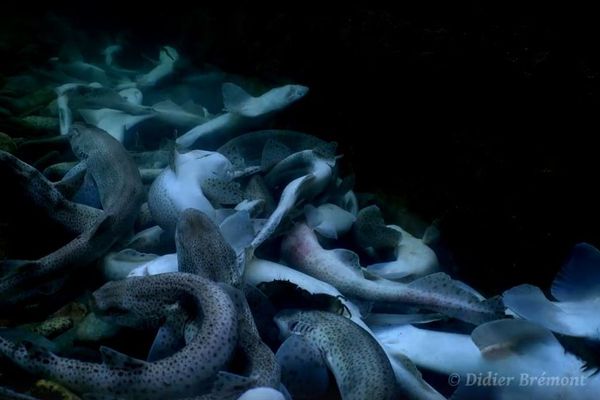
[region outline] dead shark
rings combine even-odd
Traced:
[[[469,335],[418,328],[411,325],[383,326],[370,326],[391,355],[401,354],[410,357],[418,366],[452,377],[451,383],[461,386],[451,399],[499,398],[522,399],[528,398],[557,399],[568,398],[593,399],[600,384],[600,380],[589,371],[583,371],[583,362],[567,352],[550,331],[527,321],[506,319],[489,322],[479,326]],[[487,376],[502,378],[502,384],[477,384],[477,377],[483,378]],[[562,380],[568,384],[562,385],[545,384],[543,379],[539,378]]]
[[[266,386],[278,388],[280,384],[280,369],[271,350],[262,341],[255,324],[254,319],[243,292],[234,288],[242,286],[241,272],[235,252],[222,235],[220,229],[205,215],[198,210],[187,209],[182,214],[177,225],[176,236],[179,271],[193,273],[225,284],[226,289],[236,306],[239,326],[239,341],[238,346],[248,361],[247,373],[249,378],[253,380],[257,386]]]
[[[283,218],[287,216],[294,207],[303,201],[309,201],[325,189],[333,177],[335,162],[335,158],[332,154],[328,154],[315,150],[304,150],[287,157],[274,166],[264,179],[268,187],[275,188],[287,182],[282,192],[277,206],[263,227],[258,233],[251,244],[252,248],[257,248],[274,233],[279,226]]]
[[[308,91],[307,87],[299,85],[287,85],[272,89],[258,97],[252,97],[241,88],[233,83],[224,83],[222,87],[223,101],[227,112],[186,132],[177,139],[177,144],[184,148],[190,148],[200,141],[207,143],[211,141],[223,143],[244,128],[255,124],[258,119],[284,108],[303,97]]]
[[[342,399],[346,400],[359,399],[398,399],[398,394],[393,369],[384,351],[373,337],[361,328],[343,316],[321,311],[295,310],[285,310],[276,315],[275,320],[279,327],[282,335],[287,336],[293,334],[301,336],[320,349],[329,368],[335,377]]]
[[[235,195],[236,185],[232,180],[232,167],[230,162],[219,153],[199,150],[195,150],[185,153],[173,152],[173,162],[156,178],[149,191],[148,198],[148,205],[154,219],[159,226],[169,233],[174,233],[180,213],[189,208],[199,209],[214,221],[216,218],[215,209],[207,197],[205,191],[217,196],[221,195],[225,198]],[[241,200],[241,191],[238,187],[239,196],[233,200]]]
[[[94,293],[95,307],[111,316],[118,324],[128,326],[155,326],[167,313],[170,305],[188,301],[197,308],[201,321],[194,336],[189,338],[183,348],[171,356],[154,362],[139,360],[105,347],[100,348],[104,361],[100,364],[64,358],[25,343],[15,344],[0,337],[0,352],[22,368],[36,375],[44,376],[80,393],[95,393],[142,400],[173,398],[195,395],[211,389],[219,372],[228,361],[237,343],[237,317],[235,307],[228,295],[217,284],[195,275],[177,273],[109,282]],[[161,308],[164,313],[156,313]]]
[[[316,278],[331,284],[344,295],[366,300],[397,303],[399,302],[435,311],[476,324],[495,319],[501,314],[497,305],[493,302],[482,301],[470,291],[455,282],[447,275],[443,273],[432,274],[407,284],[398,283],[374,276],[366,271],[360,266],[358,256],[351,251],[343,249],[327,250],[321,247],[315,234],[307,225],[300,223],[295,226],[282,243],[282,254],[291,266]]]
[[[85,165],[86,173],[91,175],[97,187],[103,211],[94,222],[92,226],[64,246],[46,256],[34,261],[27,262],[0,278],[0,297],[5,305],[19,304],[40,296],[39,286],[58,279],[60,281],[70,269],[86,265],[103,256],[115,243],[132,229],[143,199],[143,188],[137,167],[120,143],[105,132],[96,128],[81,124],[73,124],[70,131],[70,142],[73,152]]]

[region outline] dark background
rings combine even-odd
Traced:
[[[279,117],[278,126],[297,129],[340,142],[347,168],[356,174],[358,191],[392,194],[398,206],[429,222],[438,218],[445,246],[452,255],[456,275],[487,294],[497,294],[511,286],[529,281],[546,289],[573,245],[581,240],[600,245],[598,180],[600,169],[597,159],[599,52],[597,15],[590,8],[562,5],[554,7],[540,2],[440,2],[420,1],[408,6],[397,1],[394,9],[356,3],[335,7],[317,3],[295,2],[293,6],[259,7],[256,2],[226,3],[221,6],[172,2],[159,6],[149,2],[127,6],[109,2],[52,3],[55,8],[27,5],[19,11],[7,12],[0,17],[0,72],[10,75],[37,61],[44,61],[61,44],[51,38],[71,35],[70,29],[85,31],[91,39],[105,38],[123,31],[139,50],[154,55],[158,44],[172,44],[196,64],[208,62],[230,72],[252,76],[272,82],[294,81],[311,87],[310,95]]]

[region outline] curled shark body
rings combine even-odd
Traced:
[[[80,393],[105,394],[132,399],[157,399],[174,398],[195,395],[211,389],[218,374],[229,359],[237,343],[237,317],[235,307],[228,295],[215,283],[195,275],[178,273],[110,282],[94,293],[95,307],[111,316],[119,324],[129,326],[155,326],[164,317],[170,305],[188,301],[196,307],[202,317],[198,329],[181,350],[166,358],[153,362],[148,362],[133,358],[108,348],[100,348],[104,362],[99,364],[60,357],[47,351],[32,347],[26,344],[15,344],[0,337],[0,352],[22,368],[34,374],[44,376]],[[157,313],[161,308],[164,313]]]
[[[304,273],[283,265],[254,257],[245,268],[244,278],[246,283],[256,286],[266,283],[281,281],[290,282],[313,295],[325,295],[337,298],[349,313],[349,319],[355,324],[371,335],[374,339],[379,341],[378,337],[374,334],[363,320],[363,316],[360,309],[351,301],[346,298],[333,286],[326,282],[322,281]],[[391,364],[398,387],[402,387],[403,395],[408,399],[431,400],[442,400],[443,396],[425,382],[420,373],[408,358],[398,353],[393,354],[380,342]],[[288,348],[284,354],[296,353]],[[311,359],[311,364],[318,360]]]
[[[335,158],[332,154],[325,154],[316,150],[304,150],[285,158],[272,168],[265,178],[266,185],[274,189],[288,182],[281,193],[278,204],[262,228],[251,243],[252,248],[257,248],[274,233],[282,221],[299,203],[310,200],[322,192],[332,180],[334,174]]]
[[[194,273],[223,284],[230,296],[236,307],[238,318],[239,340],[238,346],[248,362],[247,373],[249,378],[253,380],[255,385],[278,388],[280,384],[280,368],[273,353],[266,344],[262,342],[243,291],[234,288],[242,285],[240,269],[237,264],[237,258],[234,250],[227,242],[216,225],[205,215],[195,209],[188,209],[183,212],[179,220],[176,233],[178,262],[180,271]]]
[[[282,243],[282,253],[291,266],[316,278],[329,283],[334,286],[344,295],[366,300],[395,303],[399,302],[435,311],[476,324],[495,319],[500,315],[499,306],[493,302],[481,301],[479,297],[459,284],[455,283],[450,277],[442,273],[433,274],[407,284],[390,281],[370,274],[361,267],[357,255],[351,251],[343,249],[327,250],[322,248],[314,232],[304,223],[296,225]]]
[[[65,229],[68,233],[79,234],[92,227],[96,220],[102,214],[99,210],[70,201],[64,193],[75,191],[83,178],[83,172],[68,180],[64,180],[54,183],[45,178],[37,169],[8,153],[0,151],[0,162],[2,166],[0,170],[0,176],[7,186],[11,188],[10,192],[18,193],[33,207],[43,211],[43,215]]]
[[[0,297],[2,303],[15,305],[40,296],[37,286],[58,279],[70,269],[86,265],[103,256],[116,242],[131,230],[143,199],[143,189],[138,169],[120,143],[105,132],[96,128],[80,124],[73,124],[70,133],[70,141],[73,152],[85,164],[86,174],[90,174],[97,187],[102,207],[102,211],[90,227],[59,249],[35,261],[27,262],[0,278]]]
[[[275,319],[282,333],[286,336],[293,334],[301,336],[320,349],[329,368],[335,377],[342,399],[346,400],[357,399],[398,399],[398,393],[392,367],[385,353],[373,337],[361,328],[344,317],[334,314],[321,311],[285,310],[276,315]]]

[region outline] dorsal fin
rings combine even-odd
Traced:
[[[224,238],[232,247],[237,254],[240,254],[251,242],[254,237],[254,229],[248,211],[239,211],[228,217],[223,220],[219,227]]]
[[[330,250],[335,256],[338,260],[358,277],[364,278],[363,270],[360,264],[359,256],[352,251],[345,249],[334,249]]]
[[[177,159],[179,155],[178,151],[176,147],[175,142],[170,142],[170,140],[167,144],[165,149],[167,150],[169,155],[168,164],[170,169],[176,174],[177,174]]]
[[[162,327],[159,328],[148,355],[147,362],[153,362],[170,356],[185,346],[185,340],[184,335],[186,323],[189,317],[179,304],[175,304],[168,307],[168,311],[166,320]]]
[[[244,115],[244,111],[243,108],[246,102],[254,98],[243,89],[239,86],[233,83],[229,82],[225,82],[222,86],[223,103],[226,111],[237,114]]]

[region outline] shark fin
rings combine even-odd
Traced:
[[[319,349],[309,341],[301,336],[297,335],[290,335],[281,345],[277,351],[275,356],[279,365],[281,365],[282,382],[291,393],[294,398],[320,398],[326,393],[330,380],[326,364]]]
[[[480,296],[474,294],[472,290],[465,289],[462,284],[452,279],[446,273],[437,272],[418,279],[408,284],[409,288],[416,290],[436,293],[437,296],[446,298],[445,305],[430,309],[443,313],[451,317],[475,324],[478,324],[499,318],[502,314],[502,310],[498,303],[495,299],[482,301]]]
[[[254,228],[248,211],[239,211],[224,219],[219,227],[222,234],[225,239],[238,255],[250,244],[254,237]]]
[[[244,391],[250,389],[256,382],[255,378],[246,377],[228,372],[224,371],[219,371],[216,376],[211,392],[223,392]]]
[[[353,228],[356,241],[362,248],[366,249],[372,247],[376,249],[385,248],[393,248],[397,246],[401,239],[402,235],[400,231],[391,228],[386,225],[380,210],[377,206],[371,205],[360,210],[358,214]]]
[[[569,259],[558,274],[552,284],[551,292],[554,297],[561,301],[577,301],[586,299],[590,297],[600,297],[600,251],[590,244],[584,243],[579,243],[574,248]]]
[[[363,270],[360,264],[359,256],[355,252],[345,249],[335,249],[330,251],[334,254],[337,259],[341,261],[343,265],[347,267],[350,270],[357,276],[361,278],[364,278]]]
[[[503,301],[506,307],[522,318],[540,325],[555,332],[575,336],[584,336],[585,332],[579,332],[576,325],[571,323],[565,323],[568,318],[568,314],[557,305],[548,300],[544,294],[538,287],[526,284],[506,290],[503,295]]]
[[[130,368],[135,369],[143,367],[147,364],[145,361],[134,358],[110,348],[105,346],[101,346],[100,349],[101,356],[104,363],[111,366],[121,368]]]
[[[223,104],[226,111],[232,113],[244,116],[250,117],[257,116],[251,113],[249,115],[245,108],[246,104],[254,98],[239,86],[231,82],[227,82],[222,85]]]
[[[165,324],[159,328],[148,355],[147,360],[149,362],[156,361],[167,357],[182,349],[185,345],[184,331],[188,316],[178,305],[175,305],[172,310],[169,311]]]

